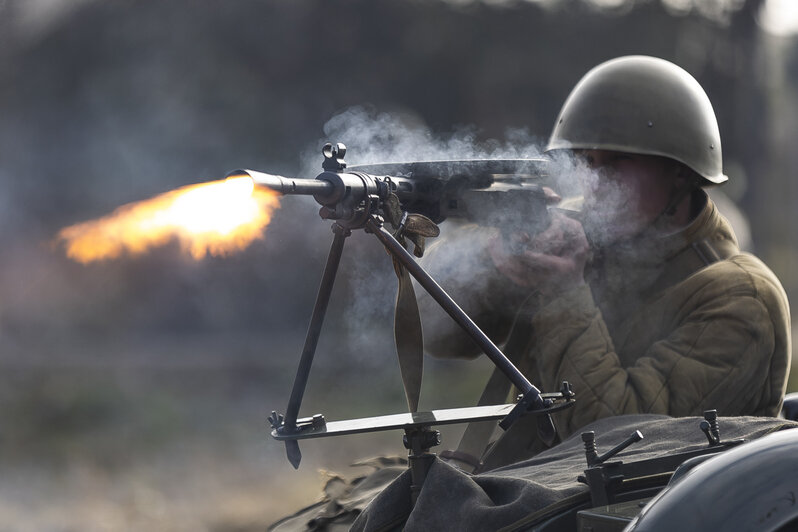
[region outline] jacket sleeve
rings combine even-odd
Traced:
[[[660,337],[636,356],[632,364],[624,368],[617,354],[608,330],[587,286],[579,287],[543,307],[532,320],[538,340],[533,352],[539,377],[545,389],[555,389],[563,379],[571,382],[577,395],[577,404],[558,418],[561,429],[567,434],[599,418],[630,413],[656,413],[674,416],[698,415],[705,409],[716,408],[722,416],[748,413],[757,402],[767,379],[774,347],[774,321],[763,299],[749,284],[742,283],[738,286],[708,288],[693,295],[695,301],[685,302],[686,309],[671,326],[656,322],[649,325],[663,329]]]

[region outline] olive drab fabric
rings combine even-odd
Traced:
[[[675,416],[699,415],[705,410],[714,408],[723,416],[748,415],[777,416],[785,390],[791,351],[789,308],[785,294],[776,276],[756,257],[739,251],[731,228],[702,190],[695,191],[698,214],[685,229],[664,237],[639,236],[598,250],[584,275],[588,285],[578,287],[536,310],[527,321],[532,340],[517,364],[522,372],[543,391],[557,390],[564,379],[571,383],[577,398],[575,407],[554,415],[561,439],[587,424],[604,417],[636,413],[654,413]],[[524,418],[492,444],[479,470],[486,470],[534,455],[542,449],[534,440],[533,420]]]
[[[348,531],[357,517],[379,493],[383,491],[391,482],[407,470],[407,460],[403,457],[384,456],[362,460],[351,465],[372,468],[370,472],[348,479],[333,473],[325,472],[327,480],[323,488],[323,496],[322,500],[281,519],[265,529],[269,532],[343,532]]]
[[[683,231],[663,238],[623,243],[615,249],[604,249],[588,276],[590,285],[573,291],[537,312],[531,322],[538,341],[528,355],[535,363],[535,377],[545,389],[555,389],[561,380],[570,380],[579,397],[579,406],[558,416],[563,436],[596,419],[626,413],[659,413],[674,416],[696,415],[712,407],[724,416],[741,415],[777,416],[784,396],[791,352],[789,307],[783,288],[773,273],[757,257],[737,251],[732,230],[708,198],[700,215]],[[685,252],[711,262],[713,258],[702,256],[701,243],[705,249],[726,255],[680,280],[670,277],[669,263],[679,261]]]

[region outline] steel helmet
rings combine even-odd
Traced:
[[[666,60],[645,56],[625,56],[608,61],[593,68],[575,86],[560,111],[546,150],[567,149],[598,149],[667,157],[685,164],[704,179],[703,185],[724,183],[728,178],[722,173],[722,156],[719,129],[712,105],[699,83],[685,70]]]

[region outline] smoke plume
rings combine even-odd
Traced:
[[[347,147],[346,159],[351,164],[362,164],[434,160],[535,158],[543,156],[543,142],[524,130],[508,130],[503,139],[482,139],[476,127],[463,127],[449,134],[436,134],[412,113],[386,113],[363,107],[353,107],[332,117],[324,126],[327,141],[344,143]],[[433,276],[467,312],[489,309],[491,313],[498,314],[517,294],[519,288],[496,282],[497,273],[486,251],[492,229],[483,227],[476,228],[453,220],[447,220],[441,226],[442,234],[433,244],[434,259],[425,263]],[[559,207],[575,211],[591,241],[597,244],[609,243],[618,235],[618,221],[635,214],[629,212],[638,192],[622,182],[614,182],[606,172],[590,168],[583,159],[566,150],[547,154],[547,175],[540,182],[564,198]],[[363,326],[370,321],[388,324],[392,321],[396,284],[388,259],[379,264],[357,260],[346,266],[352,284],[346,310],[348,335],[355,352],[372,353],[381,345],[392,345],[389,327]],[[416,286],[425,320],[425,335],[448,324],[449,318],[436,308],[420,287]],[[375,247],[366,237],[349,246],[353,256],[364,257],[365,247]],[[306,157],[317,162],[319,156]],[[471,315],[479,322],[481,316]]]
[[[462,127],[448,134],[435,133],[412,113],[389,113],[358,106],[346,110],[332,117],[324,126],[325,142],[343,142],[347,147],[346,161],[351,165],[375,163],[495,158],[540,158],[542,141],[525,130],[508,130],[503,139],[483,139],[476,127]],[[390,333],[396,290],[396,282],[390,262],[382,251],[373,256],[374,262],[358,260],[364,256],[369,256],[377,245],[373,238],[359,238],[346,245],[349,249],[342,267],[352,285],[348,293],[345,324],[355,353],[371,353],[392,350],[393,337]],[[452,239],[452,246],[446,247],[447,234],[457,223],[448,220],[441,225],[440,247],[446,250],[447,257],[434,272],[440,279],[461,280],[484,278],[485,264],[475,259],[474,247],[464,245],[460,239]],[[305,175],[318,173],[318,144],[306,151]],[[468,295],[458,292],[457,286],[451,286],[453,298],[458,302]],[[423,299],[423,289],[417,285],[416,292]],[[380,324],[384,326],[363,326],[367,323]]]
[[[475,126],[464,126],[448,134],[435,133],[417,116],[410,112],[387,113],[362,106],[356,106],[340,112],[328,120],[324,126],[325,141],[342,142],[347,146],[347,161],[351,164],[367,164],[385,162],[397,162],[491,158],[533,158],[541,156],[541,141],[524,129],[513,129],[506,131],[504,140],[480,138],[480,131]],[[308,176],[318,171],[318,143],[307,151],[304,159],[313,165],[304,167]]]

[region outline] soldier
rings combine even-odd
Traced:
[[[790,319],[787,298],[776,276],[758,258],[740,251],[731,227],[701,188],[723,183],[719,130],[710,101],[696,80],[678,66],[653,57],[631,56],[607,61],[588,72],[571,92],[557,119],[546,151],[559,161],[567,153],[581,162],[585,198],[579,221],[555,212],[550,227],[537,235],[515,233],[512,246],[496,234],[478,256],[485,282],[454,278],[444,283],[496,343],[504,343],[505,350],[532,382],[545,391],[557,390],[562,380],[571,382],[577,395],[576,406],[555,416],[559,437],[566,437],[587,423],[603,417],[637,413],[656,413],[674,416],[700,415],[704,409],[716,408],[720,415],[777,416],[783,399],[790,362]],[[534,436],[534,421],[525,417],[499,438],[481,458],[481,471],[531,456],[542,448]],[[436,356],[476,357],[475,346],[435,312],[429,301],[422,300],[427,351]],[[445,264],[446,242],[429,249],[428,266],[434,276],[447,275],[438,264]],[[457,456],[474,465],[467,454],[479,455],[487,441],[469,441],[469,428]],[[496,398],[496,377],[484,392]]]

